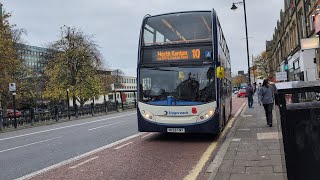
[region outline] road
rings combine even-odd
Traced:
[[[4,163],[0,163],[0,180],[17,178],[59,162],[100,147],[114,142],[137,133],[136,114],[134,111],[129,112],[97,117],[75,121],[71,121],[47,126],[38,127],[0,134],[0,162],[6,162]]]
[[[46,126],[38,127],[0,134],[0,162],[5,162],[0,164],[0,179],[15,179],[46,168],[44,172],[32,178],[35,179],[148,179],[182,179],[189,174],[212,143],[216,141],[217,138],[203,135],[191,135],[177,134],[165,135],[157,133],[137,133],[136,115],[135,111],[126,112],[74,121],[67,122]],[[245,99],[240,99],[236,98],[234,102],[233,114],[237,111]]]

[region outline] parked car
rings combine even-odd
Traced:
[[[14,110],[12,109],[7,109],[7,117],[11,118],[14,117]],[[15,115],[16,113],[16,117],[20,117],[21,116],[21,112],[17,110],[16,109]]]
[[[246,89],[240,89],[237,94],[237,97],[246,97],[247,96],[246,93]]]

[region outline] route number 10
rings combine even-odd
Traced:
[[[200,59],[200,49],[192,49],[193,59]]]

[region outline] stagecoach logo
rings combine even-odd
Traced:
[[[164,111],[164,115],[175,115],[173,116],[182,115],[188,115],[189,113],[187,111],[183,112],[167,111]]]

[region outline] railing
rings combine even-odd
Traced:
[[[48,123],[62,120],[66,120],[72,118],[78,118],[82,116],[93,116],[99,114],[118,111],[123,110],[131,109],[136,107],[135,103],[124,103],[122,108],[121,104],[113,102],[108,102],[105,104],[95,104],[94,107],[88,105],[81,107],[79,107],[77,111],[72,106],[69,110],[66,108],[57,108],[59,109],[54,108],[46,111],[47,112],[43,112],[32,110],[32,109],[24,111],[19,117],[16,117],[17,122],[15,122],[14,117],[0,117],[0,132],[4,129],[15,128],[15,125],[19,127],[24,126],[32,126],[36,124],[44,123]]]

